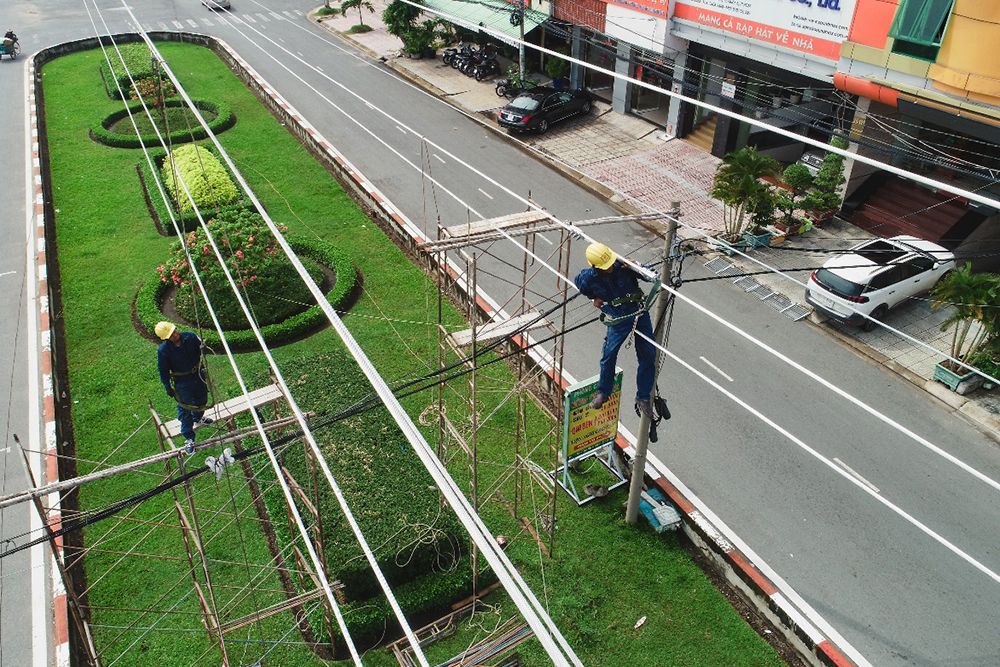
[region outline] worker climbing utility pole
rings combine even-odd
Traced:
[[[644,474],[649,437],[651,417],[647,412],[641,412],[639,430],[635,448],[636,452],[632,465],[630,488],[626,514],[626,522],[632,526],[636,523],[639,511],[639,504],[644,484]],[[671,202],[671,209],[668,213],[664,257],[661,269],[660,281],[663,286],[672,286],[673,255],[677,226],[677,219],[680,214],[680,202]],[[665,331],[665,312],[672,295],[665,289],[660,289],[657,299],[654,320],[655,325],[654,338],[657,346],[655,367],[657,377],[662,361],[660,347],[663,343]],[[654,398],[651,392],[650,401]]]

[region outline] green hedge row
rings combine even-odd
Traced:
[[[451,603],[471,594],[472,576],[464,534],[452,511],[441,506],[438,492],[431,478],[388,413],[380,407],[359,416],[338,421],[313,432],[385,576],[408,617],[447,609]],[[323,524],[325,557],[330,578],[343,584],[348,602],[341,607],[353,639],[370,643],[394,632],[395,618],[329,487],[321,475],[318,508]],[[323,413],[336,412],[370,397],[372,387],[348,353],[340,350],[297,361],[294,371],[284,375],[300,407],[320,415],[312,422],[320,423]],[[289,528],[283,495],[276,490],[264,496],[282,550],[293,541],[302,549],[301,537]],[[281,454],[282,463],[313,498],[302,444],[293,444]],[[437,528],[436,539],[420,539],[430,524]],[[311,515],[297,499],[300,512],[308,527]],[[480,575],[481,586],[493,582],[492,572]],[[275,480],[270,467],[261,474],[261,479]],[[314,629],[320,637],[326,634],[314,621]],[[266,384],[270,379],[262,375],[257,381]]]
[[[107,59],[101,62],[100,71],[107,92],[110,98],[119,100],[124,99],[118,88],[128,97],[132,88],[129,72],[134,80],[142,79],[153,75],[151,53],[149,48],[143,41],[125,44],[119,44],[117,53],[114,46],[107,47],[107,54],[113,69],[109,69]],[[118,86],[114,85],[117,79]]]
[[[160,139],[156,134],[141,135],[117,133],[110,131],[114,125],[132,114],[146,114],[141,101],[136,101],[110,114],[90,128],[91,136],[95,141],[111,147],[132,149],[143,147],[157,148],[162,146]],[[215,118],[208,123],[209,128],[215,134],[221,133],[235,125],[236,117],[227,103],[204,100],[192,100],[195,107],[204,113],[215,114]],[[190,129],[184,128],[172,131],[162,139],[170,144],[177,144],[204,139],[209,135],[203,126],[199,125]],[[164,102],[167,107],[175,108],[185,106],[184,100],[171,99]]]
[[[323,440],[335,444],[324,451],[327,461],[337,477],[386,578],[394,587],[433,571],[447,569],[462,559],[466,549],[466,540],[453,514],[442,510],[435,484],[386,410],[380,408],[340,420],[323,428]],[[356,362],[343,351],[297,361],[294,371],[296,378],[287,378],[302,409],[322,413],[340,410],[370,398],[373,394],[371,385],[357,367]],[[336,497],[321,483],[318,506],[324,521],[325,552],[329,566],[345,587],[345,595],[352,601],[380,595],[380,587],[342,514]],[[286,463],[292,471],[307,469],[301,448],[294,448],[286,454]]]
[[[179,214],[172,205],[170,211],[155,184],[162,182],[160,172],[167,153],[162,150],[149,152],[149,154],[156,171],[150,170],[149,161],[144,159],[137,165],[145,195],[155,222],[166,236],[176,235],[176,231],[171,221],[171,211],[183,231],[190,231],[201,226],[198,217],[194,212]],[[232,211],[252,208],[252,204],[244,197],[234,204],[213,209],[209,208],[201,210],[202,216],[206,221],[223,211]],[[234,175],[213,145],[205,146],[220,162],[228,175],[235,181]]]
[[[297,254],[310,258],[334,271],[336,282],[326,294],[327,299],[334,309],[340,310],[346,307],[357,285],[358,278],[356,269],[350,257],[336,246],[317,239],[301,237],[288,237],[289,244]],[[319,305],[314,305],[308,309],[281,322],[261,327],[261,333],[269,345],[281,344],[313,331],[328,320]],[[159,273],[154,271],[152,277],[141,286],[136,296],[136,316],[150,333],[157,322],[163,319],[161,308],[163,299],[169,285],[161,280]],[[243,350],[259,347],[257,339],[251,329],[239,331],[226,332],[226,338],[231,348]],[[221,350],[221,339],[216,331],[205,327],[202,332],[205,344]]]

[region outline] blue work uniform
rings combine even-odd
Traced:
[[[638,279],[648,280],[617,259],[610,273],[605,273],[593,268],[583,269],[573,281],[582,294],[591,299],[600,299],[604,302],[601,308],[607,319],[620,320],[608,326],[602,352],[598,390],[605,398],[612,393],[618,352],[634,329],[649,338],[635,335],[635,347],[638,364],[636,382],[637,388],[636,401],[650,399],[655,377],[656,349],[650,341],[653,337],[651,322],[648,312],[644,309],[645,297],[638,285]]]
[[[175,398],[178,402],[177,415],[181,425],[181,432],[186,439],[195,440],[193,423],[203,417],[204,411],[194,411],[184,408],[181,404],[193,406],[203,406],[208,404],[208,389],[203,370],[200,365],[201,357],[201,340],[194,332],[180,332],[181,342],[178,346],[166,339],[159,346],[157,356],[160,379],[168,393],[175,392]],[[171,379],[175,385],[171,388]]]

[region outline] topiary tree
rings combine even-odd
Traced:
[[[821,166],[813,181],[813,189],[807,194],[802,203],[802,207],[808,211],[813,212],[813,218],[831,217],[833,213],[841,208],[843,201],[841,189],[846,181],[844,174],[844,156],[833,152],[828,152],[824,158]],[[849,141],[839,136],[831,140],[830,145],[843,150],[849,146]]]
[[[761,180],[765,177],[775,177],[779,168],[779,163],[768,156],[760,155],[754,146],[747,146],[739,151],[727,154],[716,171],[710,196],[721,201],[723,205],[724,231],[724,241],[739,240],[747,224],[756,212],[768,210],[766,200],[771,203],[770,212],[773,212],[774,191],[771,185]]]
[[[305,284],[281,249],[260,215],[252,211],[241,210],[221,213],[207,224],[225,260],[226,265],[255,316],[255,320],[261,326],[278,322],[309,307],[314,301]],[[175,306],[179,313],[192,322],[200,320],[211,327],[206,311],[202,310],[200,292],[187,260],[187,254],[191,255],[205,289],[223,329],[242,330],[250,327],[204,230],[200,227],[172,244],[167,261],[157,268],[163,282],[176,285]],[[322,270],[313,262],[304,262],[316,283],[322,283]],[[283,233],[288,229],[279,225]]]
[[[782,174],[782,183],[785,187],[778,190],[775,203],[777,208],[783,213],[781,223],[786,229],[791,227],[795,211],[800,208],[800,201],[813,185],[813,178],[806,165],[795,163],[788,166]]]

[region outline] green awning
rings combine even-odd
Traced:
[[[515,44],[504,36],[514,40],[520,39],[521,31],[520,26],[511,24],[511,17],[516,8],[515,4],[504,2],[484,3],[466,0],[421,0],[422,4],[441,14],[434,14],[443,19],[472,30],[480,26],[503,34],[503,36],[491,35],[507,43]],[[546,20],[549,15],[526,8],[524,16],[524,33],[526,34]]]

